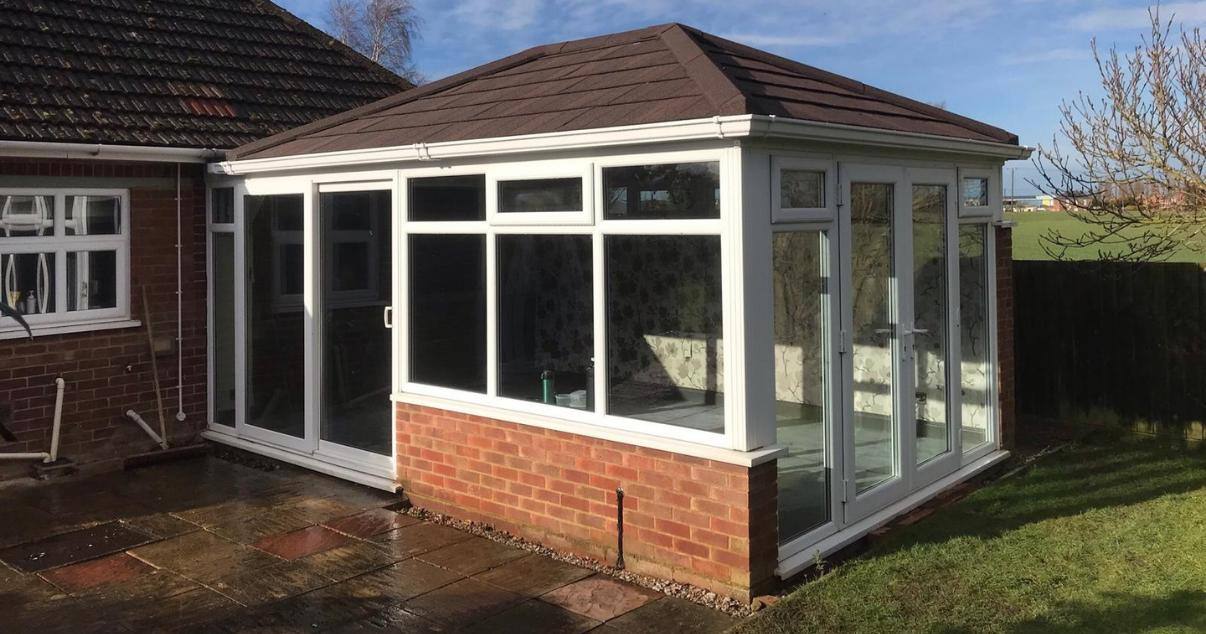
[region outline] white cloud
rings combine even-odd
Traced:
[[[1069,24],[1072,28],[1085,31],[1096,31],[1142,29],[1149,25],[1149,16],[1147,7],[1136,7],[1132,8],[1105,8],[1093,10],[1074,16]],[[1164,4],[1159,7],[1161,20],[1172,18],[1187,25],[1206,24],[1206,1],[1196,1]]]
[[[1019,65],[1063,61],[1078,61],[1090,59],[1091,53],[1087,45],[1083,48],[1057,48],[1049,49],[1038,47],[1031,51],[1019,51],[1007,54],[1000,61],[1005,65]]]
[[[492,0],[463,0],[451,11],[454,17],[474,26],[507,31],[517,31],[526,29],[533,25],[541,14],[541,0],[510,0],[503,2]]]

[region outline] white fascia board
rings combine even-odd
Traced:
[[[1028,159],[1034,150],[1032,147],[992,142],[962,139],[937,135],[894,131],[847,125],[815,122],[761,115],[752,117],[750,138],[791,139],[909,149],[921,149],[975,155],[1000,159]]]
[[[327,169],[383,163],[425,162],[470,157],[479,157],[670,142],[736,138],[789,139],[950,152],[1003,159],[1028,158],[1033,148],[1008,144],[958,139],[943,136],[880,130],[855,126],[819,123],[759,115],[737,115],[731,116],[574,131],[400,146],[255,159],[226,161],[209,165],[212,174],[239,175],[268,172]]]
[[[206,163],[223,157],[223,151],[209,148],[190,148],[67,143],[13,141],[0,141],[0,156],[35,158],[77,159],[94,160],[113,160],[151,162],[188,163]]]

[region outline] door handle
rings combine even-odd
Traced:
[[[386,306],[383,310],[383,319],[384,327],[388,329],[392,329],[392,306]]]
[[[879,328],[874,331],[877,334],[889,334],[887,335],[893,334],[894,330],[893,328]]]
[[[905,334],[909,335],[918,334],[929,334],[929,329],[914,328],[914,329],[907,330]]]

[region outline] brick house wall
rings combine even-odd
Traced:
[[[416,405],[396,405],[398,478],[412,502],[423,508],[461,518],[480,521],[560,550],[614,564],[617,553],[617,487],[624,490],[624,558],[627,570],[687,582],[746,600],[773,582],[777,556],[777,474],[774,460],[750,468],[567,433]]]
[[[129,455],[154,449],[156,445],[123,414],[128,409],[137,410],[154,429],[158,424],[145,322],[141,327],[15,339],[0,340],[0,406],[12,408],[8,426],[19,439],[16,443],[0,441],[0,452],[37,452],[49,449],[55,397],[54,378],[62,376],[66,382],[61,430],[60,456],[94,468],[104,468]],[[142,291],[146,289],[156,337],[175,336],[177,325],[176,164],[44,159],[1,158],[0,179],[29,178],[23,186],[120,188],[130,190],[130,317],[143,322]],[[184,324],[181,348],[184,365],[184,423],[173,420],[177,409],[177,360],[175,352],[158,356],[159,376],[169,434],[175,443],[189,442],[204,428],[206,416],[206,281],[204,172],[202,164],[181,165]],[[33,460],[0,462],[0,479],[27,475]]]
[[[998,349],[997,354],[998,374],[999,416],[1002,449],[1010,449],[1014,448],[1016,430],[1015,393],[1014,306],[1013,266],[1012,249],[1012,229],[1008,227],[995,227],[996,254],[997,334]]]

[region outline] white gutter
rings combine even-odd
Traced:
[[[222,158],[225,151],[209,148],[191,148],[64,143],[13,141],[0,141],[0,156],[39,158],[118,160],[153,162],[204,163]]]
[[[580,149],[681,141],[698,141],[747,137],[795,139],[913,149],[923,149],[1007,159],[1026,158],[1033,149],[1010,144],[958,139],[944,136],[879,130],[854,126],[819,123],[757,115],[731,116],[575,131],[342,151],[210,163],[210,173],[224,175],[240,175],[264,172],[333,168],[384,163],[412,162]]]

